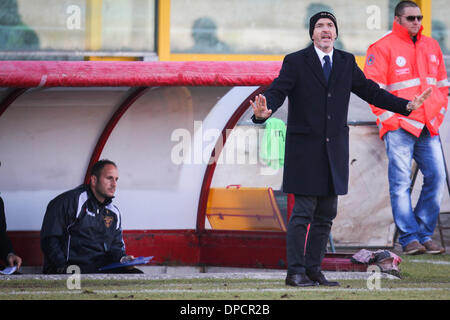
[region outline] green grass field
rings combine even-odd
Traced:
[[[365,299],[374,300],[408,300],[412,299],[429,300],[450,300],[450,254],[437,256],[426,255],[416,256],[402,256],[403,261],[400,265],[402,280],[380,279],[379,289],[368,290],[368,279],[354,280],[339,280],[342,286],[335,288],[320,287],[306,288],[294,288],[285,286],[284,279],[212,279],[208,278],[196,279],[175,279],[165,280],[146,278],[148,279],[109,280],[81,279],[80,289],[71,290],[67,289],[67,279],[51,280],[20,279],[18,275],[8,280],[0,278],[0,300],[131,300],[207,300],[211,299],[218,300],[343,300]]]

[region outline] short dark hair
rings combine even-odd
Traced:
[[[103,159],[98,161],[92,166],[91,172],[91,176],[94,175],[98,178],[99,178],[101,173],[103,169],[106,165],[112,165],[117,168],[117,165],[112,161],[107,159]]]
[[[415,2],[411,1],[402,1],[398,3],[395,8],[395,16],[399,16],[403,15],[404,11],[404,8],[409,7],[417,7],[421,8]]]

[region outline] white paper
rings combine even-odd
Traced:
[[[0,274],[9,275],[13,274],[17,269],[17,267],[15,266],[11,267],[8,267],[3,270],[0,270]]]

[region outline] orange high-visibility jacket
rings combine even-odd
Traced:
[[[418,32],[416,44],[412,41],[406,28],[394,21],[393,30],[368,48],[364,70],[366,77],[376,82],[383,88],[395,95],[412,101],[416,95],[420,95],[427,87],[432,87],[433,91],[431,95],[419,109],[415,110],[407,117],[378,108],[371,105],[372,111],[377,117],[377,124],[380,130],[380,139],[387,132],[401,128],[418,137],[426,124],[432,136],[438,135],[438,130],[443,121],[445,113],[447,109],[448,81],[442,53],[437,41],[422,34],[423,26]]]

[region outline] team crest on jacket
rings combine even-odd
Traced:
[[[375,56],[372,54],[370,54],[367,58],[367,65],[369,65],[369,66],[373,64],[375,61]]]
[[[396,59],[396,64],[400,67],[402,67],[406,65],[406,59],[402,56],[398,56]]]
[[[109,228],[110,228],[111,225],[114,219],[112,216],[105,215],[104,218],[104,222],[106,227]]]

